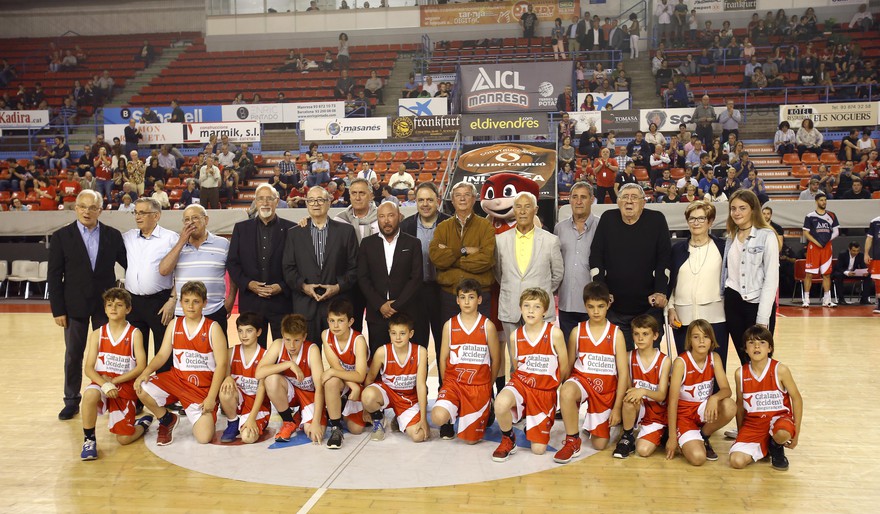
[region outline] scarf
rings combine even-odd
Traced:
[[[362,218],[358,218],[353,211],[353,207],[349,206],[346,210],[340,213],[337,217],[340,219],[345,221],[354,227],[358,243],[360,245],[362,238],[362,232],[361,228],[363,227],[363,238],[373,234],[372,225],[377,223],[377,208],[372,201],[367,215]]]

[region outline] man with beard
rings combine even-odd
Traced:
[[[366,300],[366,317],[370,335],[369,342],[372,355],[380,347],[390,342],[387,320],[398,312],[404,312],[414,319],[418,318],[418,290],[422,286],[423,268],[421,244],[417,238],[400,231],[400,211],[397,205],[387,201],[378,208],[379,233],[364,238],[361,242],[358,259],[358,283],[362,294]],[[426,348],[429,340],[413,340],[417,344]]]
[[[259,312],[263,317],[263,326],[258,342],[265,349],[270,326],[273,340],[281,337],[281,320],[291,309],[291,291],[285,281],[282,271],[282,258],[288,233],[294,227],[293,223],[277,216],[276,211],[279,201],[277,192],[271,185],[264,183],[257,187],[255,194],[257,214],[255,218],[239,222],[234,226],[226,263],[231,280],[239,289],[239,312]]]

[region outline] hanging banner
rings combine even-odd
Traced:
[[[460,117],[457,115],[447,115],[443,116],[402,116],[393,118],[391,126],[392,130],[392,137],[402,139],[412,139],[433,138],[437,137],[453,139],[460,128]]]
[[[755,11],[757,6],[757,0],[723,0],[724,6],[724,11],[741,11],[746,10],[751,11]]]
[[[880,108],[880,102],[846,102],[844,103],[827,103],[784,105],[779,106],[779,122],[788,121],[792,129],[800,128],[802,119],[810,118],[818,128],[863,127],[878,124],[878,108]]]
[[[631,106],[631,97],[630,92],[611,92],[604,94],[594,93],[577,93],[577,100],[578,106],[583,105],[587,95],[591,95],[594,100],[594,105],[596,110],[606,110],[606,106],[610,104],[613,110],[629,109]]]
[[[183,124],[184,130],[184,143],[205,143],[209,142],[212,135],[216,135],[218,140],[224,135],[229,137],[230,141],[238,143],[256,143],[260,142],[261,132],[261,126],[259,122],[249,121],[234,122],[198,123],[187,123]]]
[[[449,103],[447,98],[402,98],[398,100],[398,116],[430,116],[445,115],[449,114],[448,109]]]
[[[569,117],[576,122],[574,133],[579,134],[589,130],[590,126],[595,126],[598,133],[602,132],[602,111],[577,111],[575,112],[569,112]]]
[[[17,129],[40,128],[50,123],[50,115],[48,110],[12,110],[10,111],[0,111],[0,129]]]
[[[564,0],[560,1],[540,0],[532,0],[531,2],[517,1],[511,1],[484,3],[454,3],[435,5],[422,5],[420,9],[421,27],[431,27],[498,24],[518,24],[522,16],[526,11],[529,4],[533,5],[533,12],[537,15],[539,22],[543,22],[552,26],[555,18],[559,17],[568,22],[573,14],[580,14],[579,0]]]
[[[688,126],[688,130],[692,130],[696,127],[692,120],[692,116],[694,112],[695,108],[664,108],[660,109],[644,109],[640,110],[640,123],[639,128],[642,132],[647,131],[651,123],[657,123],[658,131],[677,132],[680,124],[684,123]],[[716,117],[727,107],[717,106],[714,109]]]
[[[706,13],[717,13],[722,12],[724,7],[723,0],[695,0],[693,5],[693,9],[699,14]]]
[[[572,61],[567,61],[554,62],[518,63],[473,65],[460,65],[461,85],[461,112],[517,112],[556,111],[557,96],[564,92],[564,87],[572,85]]]
[[[183,124],[177,123],[139,123],[136,126],[136,131],[144,137],[138,143],[144,145],[181,144],[184,142]],[[124,142],[124,130],[129,124],[104,124],[104,133],[105,141],[111,141],[117,137]]]
[[[307,118],[344,118],[345,114],[344,105],[344,101],[327,101],[325,102],[307,102],[283,104],[283,117],[284,123],[298,123]]]
[[[311,141],[388,139],[387,118],[383,117],[372,117],[370,118],[307,118],[302,121],[301,128],[304,140]]]
[[[258,121],[264,124],[283,123],[283,104],[243,104],[241,105],[224,105],[221,107],[222,113],[222,121]]]
[[[461,116],[461,131],[463,136],[498,136],[521,135],[548,135],[547,113],[518,114],[514,113],[493,113],[491,114],[467,114]]]
[[[616,135],[622,135],[626,137],[633,135],[639,128],[640,110],[623,110],[607,111],[603,110],[601,113],[601,130],[605,133],[614,130]]]
[[[479,192],[487,178],[499,173],[512,173],[536,182],[540,185],[540,198],[553,198],[556,193],[556,181],[557,153],[553,142],[532,142],[528,143],[480,144],[476,143],[464,145],[450,184],[454,184],[463,180],[473,183]]]
[[[184,113],[184,118],[186,122],[208,122],[221,121],[223,116],[220,105],[200,105],[198,106],[180,106]],[[130,118],[134,118],[139,124],[144,112],[143,107],[129,107],[119,108],[105,107],[103,110],[104,122],[108,124],[127,124]],[[173,109],[169,106],[154,107],[150,106],[152,111],[156,113],[161,122],[165,123],[169,122],[171,115]]]

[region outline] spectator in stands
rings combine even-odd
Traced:
[[[34,182],[34,187],[33,191],[38,199],[39,210],[44,211],[55,211],[58,207],[56,187],[52,186],[44,179],[36,179]]]
[[[420,91],[415,81],[415,73],[410,73],[402,91],[401,92],[401,98],[413,98],[418,97]]]
[[[697,75],[697,64],[694,58],[692,53],[687,53],[685,60],[683,60],[675,70],[679,75],[688,76]]]
[[[527,6],[527,10],[522,15],[520,19],[520,24],[523,30],[523,38],[531,38],[535,36],[535,31],[538,24],[538,18],[534,11],[533,5],[530,2]]]
[[[776,153],[781,156],[788,153],[792,153],[796,151],[796,133],[791,129],[788,121],[782,121],[779,125],[774,137],[774,148]]]
[[[594,98],[592,94],[587,94],[584,99],[584,101],[580,107],[580,111],[592,111],[597,110],[594,103]]]
[[[649,126],[649,132],[646,134],[644,134],[644,140],[647,144],[652,145],[648,147],[653,151],[655,145],[661,145],[665,147],[667,143],[665,136],[660,132],[658,130],[657,124],[652,122]]]
[[[857,143],[857,147],[858,153],[859,158],[864,155],[868,155],[877,148],[875,143],[871,136],[871,129],[864,129]]]
[[[827,165],[823,164],[820,164],[817,169],[817,173],[810,178],[818,178],[819,182],[819,189],[825,191],[828,199],[833,199],[832,192],[834,191],[836,184],[836,180],[834,176],[830,174]]]
[[[98,90],[101,100],[106,102],[112,97],[113,89],[115,82],[108,70],[104,70],[101,76],[95,84]]]
[[[763,179],[757,176],[757,170],[753,168],[748,173],[747,177],[741,181],[741,189],[745,189],[749,190],[757,196],[760,204],[763,204],[770,200],[766,192],[766,188]]]
[[[79,80],[75,80],[74,85],[69,95],[72,99],[74,106],[76,106],[84,99],[85,91],[81,84]]]
[[[697,75],[711,74],[713,76],[717,74],[717,67],[714,56],[709,53],[708,49],[703,48],[700,55],[697,59]]]
[[[76,57],[71,50],[66,50],[63,58],[61,62],[61,71],[68,71],[72,70],[77,67],[78,62]]]
[[[10,211],[17,211],[22,212],[31,210],[31,206],[22,203],[21,199],[17,197],[14,197],[11,202],[9,208]]]
[[[255,92],[250,103],[253,104],[258,104],[262,102],[262,99],[260,94]]]
[[[350,68],[349,38],[346,33],[340,33],[338,40],[337,55],[337,61],[338,61],[340,70],[349,70]]]
[[[133,203],[138,198],[138,194],[134,190],[133,185],[129,182],[124,182],[121,187],[121,191],[116,195],[115,202],[121,205],[122,201],[122,197],[127,195]]]
[[[143,139],[143,135],[137,130],[136,123],[134,118],[130,118],[128,124],[124,129],[125,149],[126,153],[137,152],[139,143],[139,141]]]
[[[685,192],[681,197],[681,203],[693,203],[701,200],[701,196],[699,188],[692,183],[688,183],[685,187]]]
[[[663,172],[669,170],[670,166],[671,160],[664,148],[663,142],[653,145],[654,150],[649,157],[649,180],[650,180],[649,184],[653,184],[658,178],[662,176]]]
[[[235,96],[231,103],[233,105],[242,105],[246,104],[245,99],[244,101],[243,93],[239,92]]]
[[[290,186],[297,188],[301,187],[301,178],[295,162],[292,159],[291,151],[285,151],[282,160],[278,165],[284,183]]]
[[[715,175],[721,177],[721,176],[726,177],[722,186],[722,190],[729,199],[735,190],[742,188],[742,185],[738,178],[736,178],[737,174],[736,168],[732,167],[723,161],[719,166],[726,166],[726,168],[722,168],[716,171]],[[723,175],[720,174],[721,169],[725,170]]]
[[[219,169],[214,164],[214,155],[206,155],[206,164],[200,168],[199,173],[200,195],[200,203],[207,209],[220,209],[219,194],[221,177]]]
[[[852,188],[852,183],[855,178],[860,178],[859,176],[853,174],[853,162],[850,160],[846,160],[843,164],[837,177],[838,183],[837,195],[841,196]]]
[[[720,191],[720,185],[719,180],[715,178],[714,168],[708,168],[703,174],[703,178],[699,180],[698,187],[701,195],[706,195],[704,194],[709,193],[712,185],[718,185]]]
[[[348,5],[346,0],[342,0],[340,5],[339,8],[341,10],[345,10],[350,9],[349,5]]]
[[[329,182],[331,179],[329,172],[330,168],[329,162],[324,160],[324,156],[322,152],[317,152],[315,160],[311,165],[309,174],[307,180],[307,186],[310,188],[316,185],[323,184]]]
[[[645,168],[649,167],[649,160],[653,147],[644,140],[644,134],[641,130],[635,132],[635,138],[628,144],[626,153],[628,157],[630,157],[636,166],[645,167]]]
[[[878,161],[878,150],[872,150],[869,155],[863,156],[861,161],[853,170],[867,187],[872,191],[880,191],[880,161]]]
[[[630,41],[629,40],[630,49],[630,59],[636,59],[639,55],[639,49],[640,27],[638,16],[634,12],[629,15],[630,24],[628,30]]]
[[[153,192],[151,197],[158,202],[162,209],[170,209],[171,207],[168,195],[164,188],[164,182],[161,180],[159,180],[154,183],[153,188]]]
[[[750,160],[749,152],[745,151],[741,151],[738,155],[739,159],[733,166],[737,171],[737,177],[742,183],[747,178],[749,173],[756,170],[754,162]]]
[[[334,67],[334,61],[331,53],[328,49],[324,55],[324,57],[321,63],[321,66],[324,71],[332,71]]]
[[[566,85],[564,89],[563,93],[559,94],[557,98],[556,105],[556,110],[560,112],[570,112],[575,111],[576,101],[573,96],[572,89],[570,85]]]
[[[36,151],[33,157],[33,162],[41,168],[45,169],[49,168],[49,164],[50,156],[48,147],[45,140],[40,140]]]
[[[50,54],[49,60],[49,72],[55,73],[56,72],[61,71],[62,61],[62,57],[59,51],[55,51]]]
[[[59,109],[57,117],[51,122],[56,125],[75,125],[78,112],[70,97],[66,97],[63,102],[63,106]]]
[[[656,17],[657,31],[657,43],[664,42],[671,47],[673,43],[672,19],[674,15],[675,7],[666,0],[662,0],[654,5],[654,16]]]
[[[685,161],[685,167],[693,168],[694,166],[698,166],[701,161],[702,154],[707,152],[703,152],[703,144],[699,139],[695,139],[692,144],[692,150],[687,153]]]
[[[673,70],[668,67],[668,62],[666,59],[662,59],[660,68],[655,72],[655,78],[656,94],[660,95],[661,88],[667,85],[672,80],[673,76]]]
[[[349,93],[354,93],[354,82],[348,75],[348,70],[343,69],[339,78],[336,83],[334,91],[334,97],[339,100],[346,98]]]
[[[220,197],[226,199],[227,205],[231,205],[234,201],[238,193],[239,176],[234,167],[229,167],[221,169]],[[254,203],[251,210],[249,211],[252,215],[256,208],[256,203]]]
[[[318,8],[316,0],[312,0],[309,2],[309,6],[306,10],[306,12],[310,12],[319,11],[320,9]]]
[[[142,45],[138,53],[135,57],[135,60],[143,62],[145,68],[150,66],[154,58],[155,53],[153,47],[148,40],[144,40]]]
[[[180,202],[181,206],[184,208],[194,203],[199,203],[198,200],[200,200],[200,192],[196,185],[196,181],[189,177],[186,181],[186,187],[182,194]]]
[[[85,174],[86,171],[92,171],[93,169],[92,159],[90,153],[91,148],[88,144],[83,147],[83,151],[76,163],[76,170],[79,177],[82,178]]]
[[[718,120],[721,126],[722,130],[721,140],[727,142],[730,134],[736,134],[737,138],[739,137],[739,132],[738,130],[739,124],[742,120],[742,116],[739,110],[735,109],[733,100],[727,100],[726,105],[726,109],[718,115]]]
[[[824,138],[821,132],[815,128],[812,120],[808,118],[801,121],[801,127],[798,131],[796,137],[797,149],[798,153],[801,158],[805,152],[811,152],[817,155],[821,154]]]
[[[234,162],[234,167],[239,177],[239,183],[246,185],[257,173],[255,159],[252,153],[247,149],[249,148],[247,143],[242,143],[239,151],[236,155]]]
[[[558,125],[558,136],[560,140],[564,140],[566,138],[572,138],[576,130],[577,122],[576,120],[571,119],[569,113],[565,112],[560,112],[561,120]]]
[[[78,194],[82,191],[82,186],[75,173],[73,170],[68,170],[66,177],[59,182],[57,190],[60,203],[62,203],[65,210],[74,210]]]
[[[666,194],[661,196],[657,200],[658,203],[666,203],[677,204],[682,202],[682,197],[680,193],[677,184],[673,182],[667,186],[666,190],[667,190]]]
[[[158,159],[158,153],[154,150],[149,159],[148,157],[145,173],[145,188],[151,191],[156,181],[163,181],[165,178],[165,170],[160,165]]]
[[[108,203],[112,197],[112,161],[107,152],[106,147],[102,146],[98,146],[98,150],[97,154],[93,160],[93,167],[95,171],[95,175],[97,182],[97,190]]]
[[[616,177],[621,166],[625,169],[632,161],[630,160],[623,164],[618,160],[611,157],[610,149],[606,148],[602,148],[600,153],[593,163],[592,170],[595,177],[596,189],[596,198],[598,203],[603,203],[607,193],[613,203],[617,201],[617,192]]]
[[[161,123],[161,120],[156,112],[152,110],[150,106],[145,106],[141,119],[141,123]]]
[[[861,4],[849,24],[849,28],[852,29],[858,28],[865,32],[867,32],[871,30],[873,26],[873,14],[867,11],[867,4]]]
[[[595,126],[591,125],[588,129],[583,132],[580,137],[578,151],[580,154],[585,155],[593,159],[597,158],[602,147],[601,138],[600,134],[598,134]]]
[[[6,59],[2,59],[2,62],[0,62],[0,87],[4,87],[8,85],[17,75],[14,65],[10,64]]]
[[[391,187],[387,185],[382,186],[381,195],[382,195],[380,203],[391,202],[399,206],[400,201],[393,193]]]
[[[557,173],[557,187],[560,192],[569,192],[574,182],[574,175],[572,171],[572,165],[569,163],[563,163],[561,168]]]
[[[692,119],[696,124],[696,133],[705,147],[711,147],[711,143],[713,138],[713,129],[712,125],[716,119],[714,108],[710,104],[710,99],[708,95],[702,95],[701,104],[696,107],[692,115]]]
[[[565,40],[565,28],[563,27],[561,18],[555,18],[554,25],[551,31],[551,49],[553,52],[555,60],[566,60],[566,53],[564,44]]]
[[[751,88],[759,90],[753,94],[757,94],[762,91],[768,86],[768,79],[764,74],[762,66],[756,66],[753,71],[751,78]]]
[[[683,143],[679,139],[678,134],[671,136],[669,148],[667,150],[667,155],[669,156],[670,160],[669,168],[682,168],[685,164],[685,155]]]
[[[384,106],[384,82],[377,75],[377,71],[372,71],[369,79],[365,82],[364,89],[367,96],[371,98],[377,98],[379,104]]]
[[[842,194],[838,194],[837,198],[842,200],[865,199],[871,199],[871,194],[864,186],[862,180],[858,177],[854,177],[852,181],[851,188]]]

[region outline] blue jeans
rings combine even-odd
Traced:
[[[319,172],[313,172],[308,175],[306,183],[308,187],[313,187],[320,184],[330,182],[331,178],[329,172],[325,171]]]
[[[64,158],[53,158],[49,160],[49,165],[50,169],[55,169],[56,165],[60,163],[61,167],[66,169],[69,165],[69,160]]]
[[[112,188],[113,184],[112,180],[107,180],[97,179],[98,190],[103,197],[104,197],[105,201],[110,201],[112,197]]]

